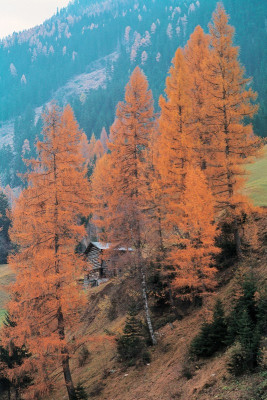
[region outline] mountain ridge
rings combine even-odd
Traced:
[[[103,126],[108,130],[114,120],[116,104],[123,98],[124,87],[132,70],[137,65],[141,66],[148,78],[154,97],[156,111],[158,111],[158,96],[164,93],[165,80],[175,51],[179,45],[183,47],[196,25],[206,27],[216,6],[216,0],[208,0],[203,3],[197,0],[167,0],[163,3],[159,0],[124,0],[110,1],[76,0],[39,26],[12,36],[0,42],[0,94],[0,155],[2,159],[0,163],[0,173],[3,184],[19,185],[16,172],[22,172],[21,157],[22,147],[25,139],[29,140],[32,150],[31,155],[35,156],[34,141],[41,131],[41,120],[36,122],[35,110],[43,106],[52,99],[70,82],[76,77],[87,73],[88,68],[98,60],[102,60],[101,66],[95,69],[105,69],[108,78],[104,86],[96,86],[85,93],[77,92],[67,98],[73,108],[78,122],[89,138],[93,132],[99,137]],[[237,27],[236,41],[241,47],[241,59],[247,71],[247,76],[253,76],[252,88],[259,91],[260,112],[254,121],[255,132],[266,137],[266,86],[265,77],[267,54],[264,44],[264,39],[267,35],[264,16],[267,15],[267,5],[260,2],[225,0],[224,5],[231,18],[230,22]],[[118,57],[115,63],[105,57],[116,52]],[[13,123],[14,127],[13,137],[15,145],[13,149],[9,147]],[[59,95],[57,99],[60,106],[64,105],[66,100]]]

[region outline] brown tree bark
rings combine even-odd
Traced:
[[[69,355],[68,350],[64,345],[61,351],[62,356],[61,360],[65,383],[68,394],[69,400],[78,400],[76,394],[75,388],[73,383],[69,362]],[[60,340],[63,341],[65,340],[65,333],[64,318],[61,307],[60,306],[57,313],[58,323],[58,331]]]

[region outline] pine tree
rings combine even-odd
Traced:
[[[8,215],[9,213],[9,207],[8,200],[6,196],[2,191],[0,186],[0,264],[3,264],[7,262],[7,259],[8,253],[10,249],[10,240],[8,232],[10,225],[11,222]]]
[[[11,399],[12,392],[16,393],[14,398],[19,399],[23,391],[29,387],[33,383],[32,376],[32,372],[30,369],[24,368],[24,363],[26,363],[31,355],[23,344],[21,347],[16,347],[12,341],[7,347],[0,345],[0,363],[1,367],[0,378],[0,384],[8,394],[8,398]],[[9,314],[7,314],[4,321],[4,325],[12,329],[16,325],[10,318]]]
[[[261,357],[260,346],[261,334],[258,326],[254,323],[249,314],[248,310],[244,310],[241,315],[238,322],[238,327],[237,338],[241,345],[241,348],[243,352],[244,367],[244,371],[248,370],[249,371],[253,371],[260,363],[260,355]]]
[[[35,377],[35,384],[28,389],[27,395],[29,399],[36,393],[45,393],[51,386],[55,369],[61,368],[70,400],[77,400],[69,364],[78,341],[69,334],[74,325],[76,330],[79,323],[79,309],[83,306],[84,297],[77,287],[76,279],[84,268],[84,261],[75,252],[75,247],[84,234],[84,227],[79,224],[79,217],[88,214],[88,202],[89,194],[84,161],[79,150],[81,134],[71,109],[68,105],[61,115],[55,105],[44,117],[43,142],[37,142],[38,159],[29,162],[32,170],[26,176],[28,186],[22,193],[15,206],[12,221],[11,238],[20,250],[8,260],[17,278],[11,289],[11,300],[8,305],[8,311],[17,326],[10,328],[6,326],[2,333],[3,343],[9,343],[12,339],[17,347],[24,345],[32,355],[30,361],[38,373]]]
[[[238,278],[237,285],[235,288],[235,296],[232,311],[228,319],[228,327],[227,344],[236,344],[232,351],[231,359],[228,364],[229,371],[235,375],[239,375],[244,373],[247,371],[253,371],[260,365],[261,359],[261,339],[264,334],[266,327],[264,321],[266,312],[262,313],[262,305],[267,301],[263,294],[259,299],[255,298],[260,296],[257,293],[257,288],[254,276],[246,276],[244,277]]]
[[[190,345],[190,353],[196,356],[201,357],[209,357],[213,355],[217,351],[223,349],[226,345],[227,332],[227,328],[226,321],[222,304],[219,299],[214,306],[213,315],[213,319],[211,323],[204,322],[199,333],[193,340]]]
[[[120,336],[117,340],[117,350],[121,361],[125,363],[130,366],[135,364],[136,360],[141,357],[145,346],[143,335],[143,326],[141,321],[137,317],[137,310],[133,307],[129,310],[123,331],[123,335]]]
[[[229,344],[233,343],[240,330],[239,327],[239,322],[242,317],[244,313],[247,313],[254,326],[257,324],[258,307],[255,296],[257,289],[254,277],[243,277],[238,275],[236,285],[234,288],[234,296],[233,307],[231,313],[229,317],[228,326],[228,342]]]
[[[88,396],[82,384],[80,383],[79,383],[76,388],[76,392],[77,400],[88,400]]]

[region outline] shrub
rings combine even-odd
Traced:
[[[102,382],[97,382],[94,386],[93,388],[89,394],[89,398],[93,397],[97,397],[98,396],[102,393],[105,386]]]
[[[81,383],[79,383],[76,388],[75,390],[76,394],[77,400],[88,400],[88,396],[85,390],[85,389]]]
[[[181,372],[183,377],[184,377],[188,380],[192,379],[194,375],[194,371],[192,367],[188,361],[182,365],[182,370]]]
[[[243,352],[241,344],[237,341],[230,349],[228,355],[227,368],[229,372],[230,373],[236,376],[239,376],[241,375],[246,371],[244,362],[245,356]]]
[[[144,352],[143,350],[142,359],[144,364],[147,364],[151,362],[151,356],[149,352],[150,351],[145,350]]]
[[[169,290],[167,284],[164,280],[163,276],[159,273],[161,272],[156,272],[156,273],[150,276],[148,280],[149,293],[150,297],[154,300],[152,308],[153,312],[158,315],[163,315],[164,312],[170,308]]]
[[[111,321],[115,320],[118,316],[117,306],[117,302],[116,299],[111,299],[111,303],[109,308],[108,311],[107,316],[110,321]]]
[[[79,354],[78,359],[78,363],[79,367],[83,367],[88,359],[90,355],[90,353],[86,346],[83,346]]]

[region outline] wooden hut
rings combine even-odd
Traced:
[[[112,245],[109,243],[94,242],[90,242],[85,251],[85,255],[88,262],[88,271],[85,276],[84,283],[86,285],[98,286],[102,282],[106,281],[113,276],[117,275],[117,271],[115,267],[116,260],[121,252],[125,253],[128,251],[132,252],[133,250],[131,248],[127,248],[121,247],[116,249],[112,249]]]

